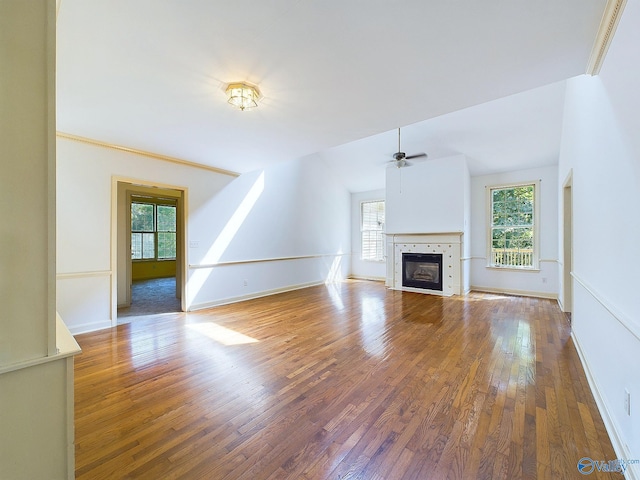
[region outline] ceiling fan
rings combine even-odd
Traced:
[[[400,168],[413,165],[412,163],[407,161],[408,160],[423,157],[427,158],[427,154],[423,152],[411,155],[406,155],[406,153],[401,151],[400,134],[400,128],[398,128],[398,151],[392,155],[394,159],[389,162],[393,163],[397,168]]]

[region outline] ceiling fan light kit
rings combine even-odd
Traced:
[[[257,87],[244,82],[235,82],[228,85],[226,89],[226,93],[228,97],[228,103],[242,111],[248,109],[257,107],[257,102],[261,97],[260,91]]]
[[[409,159],[413,159],[421,157],[427,157],[427,154],[423,152],[407,156],[406,153],[401,151],[400,132],[400,128],[398,128],[398,152],[394,153],[393,156],[394,160],[393,161],[396,167],[400,168],[413,165],[409,162],[406,161]]]

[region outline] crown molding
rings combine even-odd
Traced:
[[[177,158],[154,153],[132,148],[117,145],[66,133],[58,131],[56,134],[57,137],[101,147],[111,149],[142,156],[195,168],[199,168],[217,173],[234,177],[239,177],[239,173],[210,166]]]
[[[596,75],[599,73],[604,60],[625,6],[627,0],[608,0],[591,53],[587,67],[586,73],[590,75]]]

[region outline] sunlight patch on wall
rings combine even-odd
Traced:
[[[257,343],[259,340],[243,334],[234,330],[212,323],[206,322],[208,323],[201,323],[187,324],[186,327],[208,337],[215,341],[227,346]]]
[[[211,267],[199,269],[192,274],[187,283],[188,299],[188,308],[192,303],[209,277],[211,273],[212,266],[219,262],[224,253],[260,197],[264,190],[264,172],[262,172],[256,180],[223,229],[213,243],[200,263]]]
[[[202,261],[205,264],[214,264],[218,262],[224,253],[251,211],[258,199],[264,191],[264,172],[262,172],[216,239]]]

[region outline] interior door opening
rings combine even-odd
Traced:
[[[117,259],[117,323],[127,323],[138,317],[183,311],[184,285],[184,191],[160,186],[141,185],[125,182],[118,182]]]

